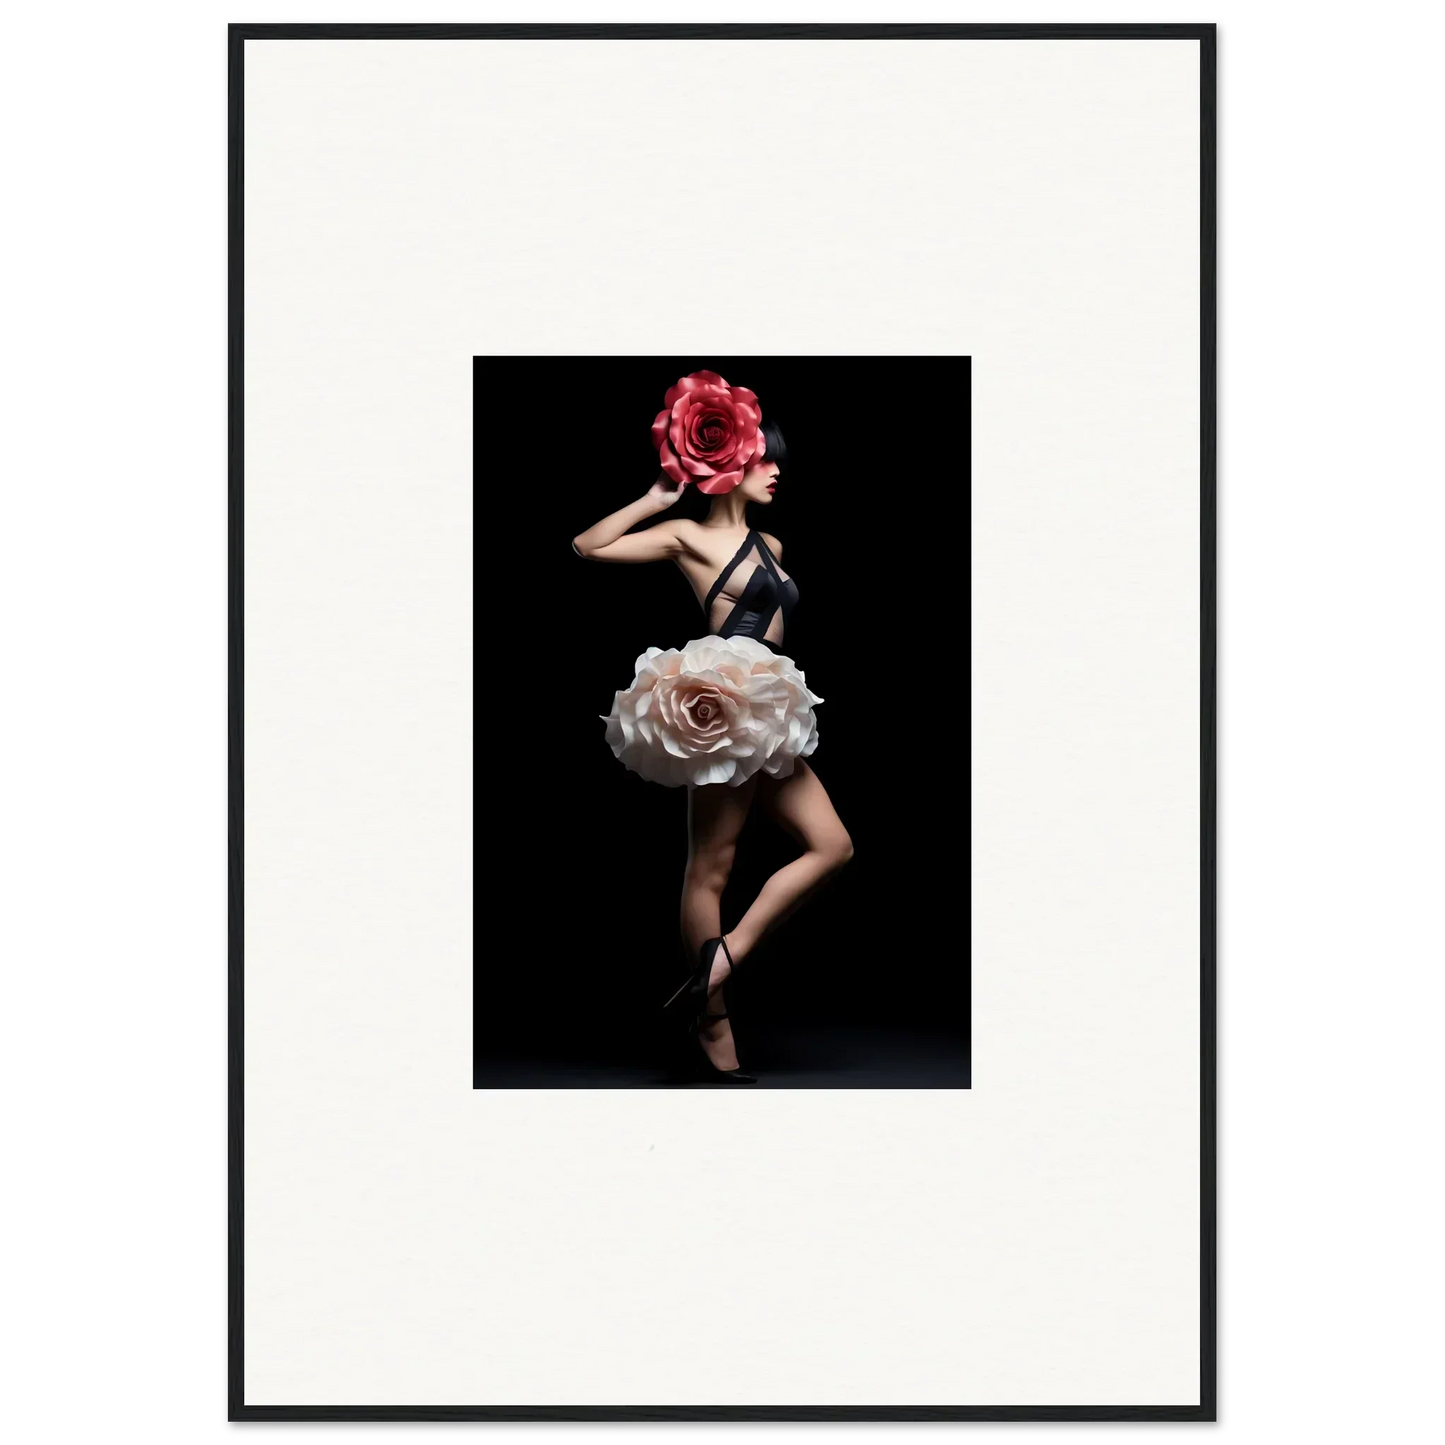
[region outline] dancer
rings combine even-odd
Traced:
[[[628,563],[673,560],[683,572],[702,606],[707,633],[678,650],[649,647],[637,660],[634,681],[617,695],[606,721],[606,740],[624,765],[653,782],[687,788],[688,854],[681,901],[681,929],[692,972],[667,1006],[685,1011],[698,1044],[701,1077],[718,1083],[754,1083],[739,1064],[723,987],[765,936],[853,856],[853,844],[808,758],[818,746],[814,706],[821,702],[783,648],[785,627],[798,599],[798,586],[781,568],[782,544],[748,523],[747,507],[772,505],[787,456],[783,434],[762,416],[754,394],[704,370],[680,380],[668,393],[652,430],[663,473],[644,496],[577,535],[572,546],[583,558]],[[744,822],[755,801],[799,842],[801,854],[770,877],[734,928],[723,934],[719,907]],[[687,484],[710,496],[710,511],[702,522],[673,517],[634,533],[628,529],[676,504]]]

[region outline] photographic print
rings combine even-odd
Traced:
[[[514,761],[488,783],[487,813],[497,831],[502,898],[533,896],[544,877],[553,912],[534,923],[549,946],[525,959],[477,951],[474,1082],[478,1088],[745,1085],[802,1088],[969,1088],[970,1006],[966,855],[967,638],[970,363],[967,357],[712,357],[476,357],[475,480],[492,535],[479,537],[479,596],[486,597],[489,551],[507,584],[480,613],[510,617],[553,652],[518,673],[487,747]]]

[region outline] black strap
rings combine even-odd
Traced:
[[[776,583],[780,593],[786,581],[791,580],[782,578],[778,570],[776,560],[761,535],[754,533],[757,539],[759,551],[759,560]]]
[[[754,538],[754,531],[750,528],[740,548],[712,585],[703,604],[704,616],[710,619],[712,605],[727,580],[753,544]]]

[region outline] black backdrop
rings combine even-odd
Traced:
[[[475,989],[476,1086],[620,1086],[668,1082],[671,1040],[661,1026],[661,1002],[685,975],[677,909],[686,851],[686,793],[641,780],[612,757],[601,720],[647,645],[679,646],[709,630],[684,575],[672,564],[622,565],[579,559],[571,537],[644,493],[659,474],[649,426],[672,382],[702,368],[751,388],[785,435],[790,453],[772,506],[751,508],[751,522],[781,541],[784,570],[800,587],[784,646],[820,696],[818,750],[810,760],[855,841],[854,861],[758,947],[730,995],[742,1059],[768,1082],[820,1087],[965,1086],[969,1083],[969,536],[970,374],[968,358],[476,358],[474,366],[479,884]],[[723,908],[729,928],[770,872],[796,854],[795,843],[756,813],[747,823]],[[708,500],[689,487],[671,514],[702,517]]]

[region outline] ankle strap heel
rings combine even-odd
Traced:
[[[665,1011],[676,1009],[684,1013],[694,1027],[707,1008],[712,967],[718,948],[722,949],[728,961],[730,978],[737,966],[722,935],[705,941],[698,950],[698,960],[688,977],[663,1005]]]
[[[708,1056],[702,1042],[701,1035],[704,1028],[713,1023],[728,1019],[729,1015],[726,1011],[719,1014],[704,1011],[699,1015],[693,1036],[697,1046],[697,1055],[695,1061],[700,1077],[708,1082],[722,1084],[751,1084],[756,1082],[756,1077],[744,1071],[740,1066],[726,1070],[718,1068]]]

